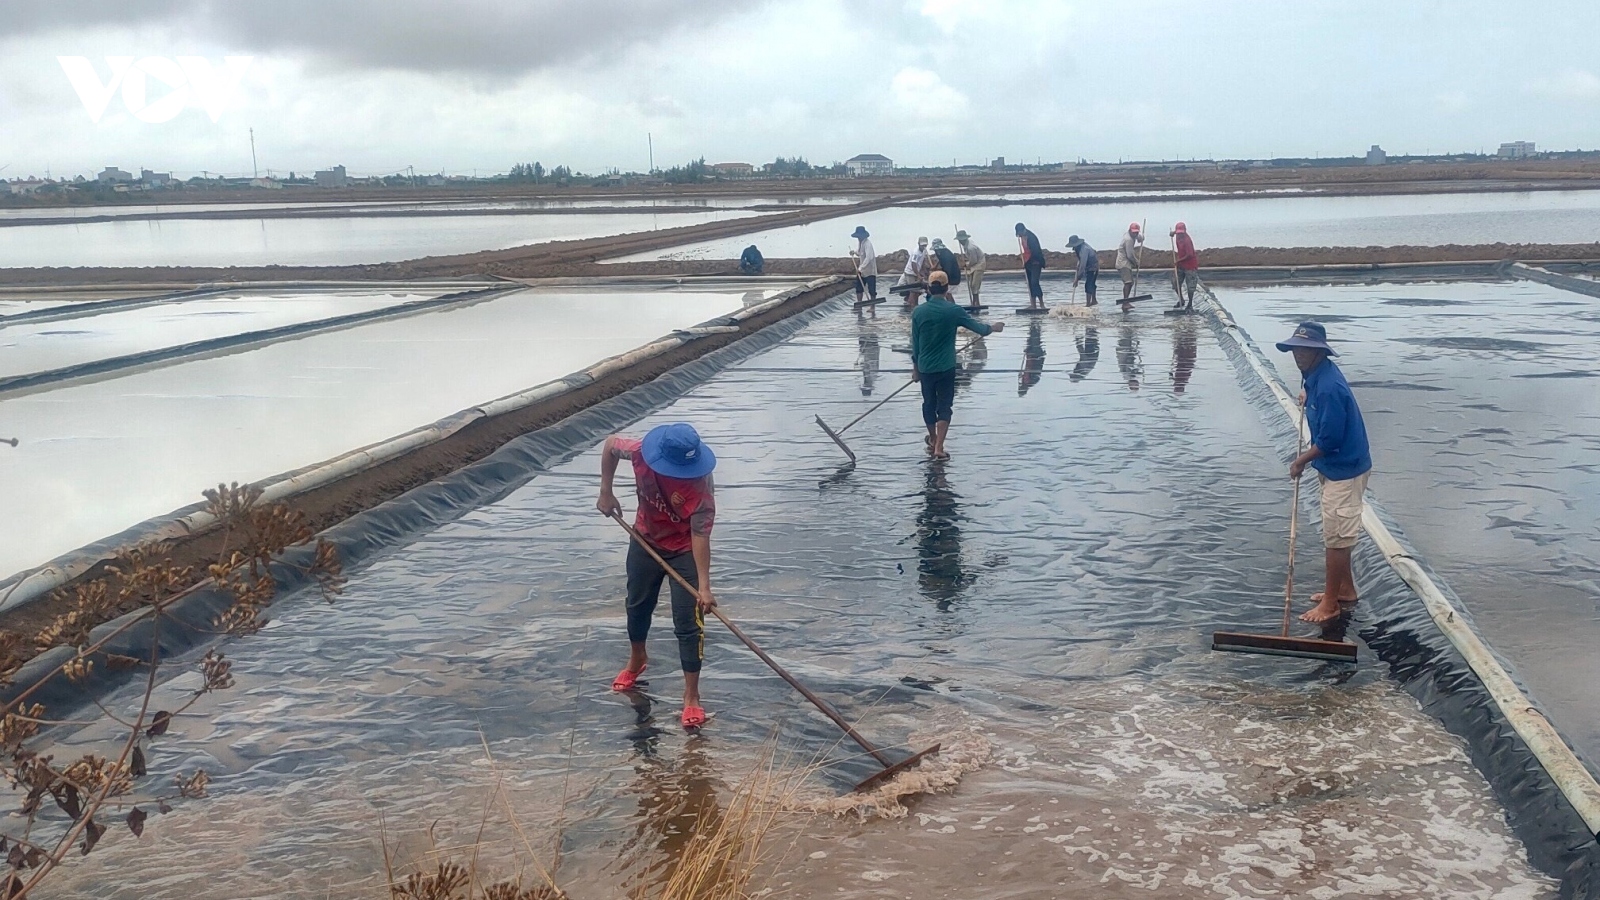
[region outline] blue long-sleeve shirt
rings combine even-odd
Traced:
[[[1075,248],[1075,253],[1078,261],[1077,266],[1077,277],[1081,280],[1090,272],[1098,272],[1099,268],[1098,253],[1084,241]]]
[[[1362,416],[1351,389],[1340,369],[1329,359],[1325,358],[1317,367],[1303,375],[1306,398],[1306,414],[1313,443],[1323,454],[1310,465],[1330,480],[1341,481],[1357,477],[1373,468],[1369,444]]]

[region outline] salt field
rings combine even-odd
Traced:
[[[1600,702],[1591,689],[1600,673],[1600,517],[1600,370],[1594,351],[1600,344],[1600,307],[1594,298],[1527,281],[1455,282],[1319,286],[1217,287],[1218,296],[1261,344],[1269,345],[1306,318],[1325,322],[1369,423],[1375,463],[1371,485],[1415,544],[1458,593],[1488,641],[1507,658],[1545,711],[1595,771],[1600,772]],[[1288,385],[1300,383],[1287,354],[1270,353]]]
[[[747,210],[709,209],[705,212],[532,215],[439,216],[193,220],[188,219],[17,226],[0,233],[0,267],[111,267],[172,266],[355,265],[501,249],[550,241],[582,239],[679,227],[759,214]]]
[[[825,762],[778,828],[779,858],[754,888],[800,897],[1269,896],[1557,897],[1558,883],[1535,870],[1463,740],[1418,706],[1360,637],[1360,666],[1211,653],[1210,631],[1276,627],[1287,537],[1284,427],[1269,425],[1207,320],[1159,315],[1172,294],[1159,284],[1152,305],[1080,319],[1018,320],[965,355],[947,465],[926,460],[913,391],[850,432],[861,462],[850,467],[810,419],[847,420],[901,383],[907,318],[889,309],[859,317],[842,302],[782,343],[667,397],[629,432],[671,421],[693,421],[718,451],[717,589],[723,609],[792,670],[886,744],[946,746],[927,774],[952,786],[901,806],[885,795],[863,820],[836,797],[867,770],[839,746],[837,731],[714,624],[702,690],[715,719],[696,735],[677,728],[679,678],[663,654],[671,637],[659,623],[647,691],[627,697],[606,689],[624,654],[621,601],[626,536],[594,512],[597,429],[504,496],[353,566],[346,594],[331,607],[310,596],[282,600],[267,631],[226,646],[239,684],[180,717],[155,752],[212,774],[209,800],[181,802],[140,840],[116,833],[55,883],[63,892],[115,898],[359,898],[384,890],[384,837],[403,858],[433,839],[448,847],[471,843],[495,791],[504,789],[525,831],[491,826],[478,851],[481,866],[511,866],[532,847],[574,898],[651,895],[683,852],[696,815],[718,817],[731,785],[775,743],[782,758]],[[1395,629],[1395,611],[1416,601],[1393,574],[1366,570],[1351,637]],[[56,737],[53,752],[100,747],[119,731],[106,719]],[[997,278],[986,295],[1002,309],[1024,301],[1019,281]],[[196,684],[183,674],[157,687],[157,707],[179,703]],[[125,691],[107,705],[124,711],[138,699]],[[1306,559],[1302,579],[1317,580],[1320,559]],[[1402,516],[1404,497],[1374,490]]]
[[[1148,221],[1152,248],[1167,249],[1166,231],[1177,221],[1186,221],[1198,247],[1275,247],[1374,246],[1508,243],[1586,243],[1600,240],[1600,190],[1390,196],[1208,197],[1191,201],[1126,201],[1062,206],[904,206],[878,210],[858,216],[797,225],[608,260],[622,262],[662,259],[733,259],[752,242],[769,258],[843,257],[855,245],[849,236],[857,223],[866,226],[880,255],[914,247],[918,236],[942,236],[949,243],[958,228],[967,230],[988,253],[1016,253],[1013,225],[1020,220],[1037,234],[1047,250],[1064,250],[1068,237],[1075,232],[1101,251],[1114,250],[1129,222]]]
[[[0,378],[76,365],[214,338],[318,320],[355,312],[387,308],[436,296],[432,294],[397,292],[350,293],[286,292],[249,293],[184,299],[173,303],[32,325],[22,324],[0,329]]]
[[[682,328],[740,309],[751,296],[769,296],[784,284],[713,290],[662,290],[644,286],[604,290],[536,288],[478,303],[278,343],[230,356],[204,359],[0,401],[4,435],[21,440],[17,448],[1,447],[0,494],[25,513],[8,517],[0,528],[0,572],[9,575],[199,500],[199,492],[220,482],[254,481],[330,458],[489,400],[559,377]],[[55,367],[48,349],[29,357],[31,365]],[[154,313],[182,317],[197,300]],[[66,354],[79,353],[72,340],[48,344]],[[339,304],[336,294],[306,303]]]

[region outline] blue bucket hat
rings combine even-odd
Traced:
[[[645,463],[655,472],[672,478],[689,479],[699,478],[711,473],[716,465],[715,454],[702,440],[694,427],[685,423],[674,423],[655,427],[643,439],[641,449]]]
[[[1288,352],[1298,347],[1323,350],[1331,356],[1339,355],[1327,343],[1325,326],[1312,320],[1301,323],[1290,338],[1276,344],[1278,350]]]
[[[869,235],[868,231],[862,226],[858,225],[855,229],[851,236],[859,239],[860,238],[868,237]]]

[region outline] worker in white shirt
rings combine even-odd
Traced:
[[[956,239],[964,254],[967,270],[965,274],[969,297],[969,305],[973,310],[981,309],[980,294],[983,277],[986,271],[986,256],[983,250],[971,240],[967,230],[957,230]]]

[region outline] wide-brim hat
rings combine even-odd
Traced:
[[[1078,235],[1073,235],[1068,238],[1067,245],[1069,247],[1074,247],[1082,243],[1082,239]]]
[[[1308,321],[1300,324],[1290,338],[1276,344],[1277,349],[1284,352],[1289,352],[1296,348],[1305,348],[1322,350],[1332,357],[1339,354],[1327,344],[1325,327],[1318,322]]]
[[[868,237],[869,235],[868,231],[862,226],[858,225],[855,229],[851,236],[857,238]]]
[[[683,479],[699,478],[711,473],[716,465],[716,458],[710,447],[705,444],[694,427],[684,422],[658,426],[647,433],[641,443],[641,452],[646,463],[653,471],[668,477]]]
[[[958,241],[967,241],[970,237],[968,232],[964,230],[957,230],[955,237]]]

